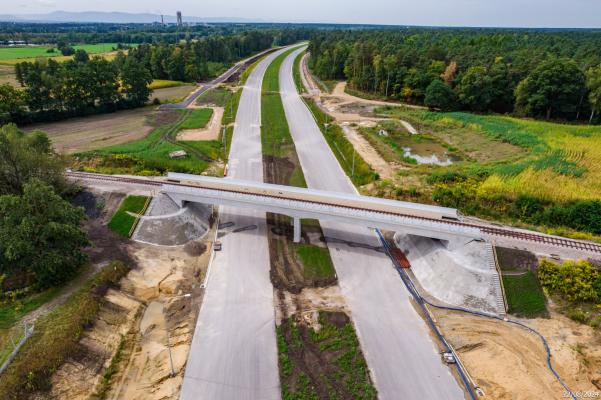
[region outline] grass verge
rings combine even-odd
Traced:
[[[71,296],[61,305],[45,316],[40,318],[36,324],[33,335],[26,343],[0,379],[0,399],[19,399],[28,398],[33,392],[49,390],[51,386],[50,377],[70,356],[76,356],[79,348],[79,340],[84,330],[92,324],[96,317],[104,295],[110,287],[116,287],[123,276],[129,272],[129,267],[120,262],[113,262],[108,265]]]
[[[141,214],[146,208],[150,198],[146,196],[127,196],[122,203],[109,222],[108,227],[115,232],[124,237],[130,237],[132,229],[137,220],[137,218],[128,213]]]
[[[535,275],[532,271],[527,271],[519,275],[503,275],[502,277],[508,304],[508,313],[518,316],[529,318],[544,317],[548,316],[545,297],[541,287]]]
[[[183,121],[180,127],[182,129],[197,129],[204,128],[210,120],[213,113],[213,110],[209,108],[203,108],[201,109],[193,109],[190,115],[187,119]]]
[[[329,252],[327,248],[319,247],[314,245],[300,244],[294,244],[294,248],[297,256],[300,260],[303,266],[303,271],[305,278],[311,280],[326,279],[334,277],[336,274]]]
[[[341,128],[337,125],[332,123],[332,119],[324,112],[322,111],[312,99],[303,99],[313,115],[319,128],[322,132],[331,149],[345,172],[356,186],[362,186],[372,182],[378,180],[379,176],[363,158],[355,152],[353,145],[347,140]]]
[[[299,53],[294,62],[293,71],[293,76],[294,80],[297,90],[300,94],[306,93],[306,89],[302,81],[301,74],[301,60],[303,57],[307,52],[306,50]]]

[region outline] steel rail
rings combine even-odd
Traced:
[[[450,225],[461,227],[478,229],[486,235],[502,237],[534,242],[560,247],[570,248],[578,250],[584,250],[601,254],[601,245],[594,243],[550,236],[539,234],[508,229],[449,220],[442,220],[400,213],[388,212],[366,208],[335,204],[310,200],[301,200],[283,196],[277,196],[269,194],[261,194],[261,196],[284,200],[304,201],[312,204],[333,206],[361,211],[367,211],[382,214]],[[75,179],[93,180],[122,183],[143,185],[156,187],[166,185],[193,188],[201,188],[248,195],[254,195],[251,193],[228,189],[205,188],[200,184],[195,185],[172,181],[162,180],[152,180],[143,178],[123,177],[110,175],[81,172],[67,172],[65,176]]]

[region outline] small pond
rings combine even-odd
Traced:
[[[415,159],[418,164],[426,164],[444,166],[448,166],[460,160],[460,158],[448,152],[450,151],[440,144],[432,140],[425,138],[420,138],[416,140],[415,136],[413,137],[409,137],[402,135],[404,136],[396,136],[395,140],[399,146],[403,151],[405,157],[409,157]]]

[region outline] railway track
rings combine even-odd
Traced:
[[[436,222],[438,223],[478,229],[486,235],[496,237],[503,237],[539,243],[553,246],[588,251],[601,254],[601,245],[590,242],[544,235],[540,234],[509,229],[456,221],[434,219],[404,214],[394,214],[394,215],[403,217],[412,218],[419,220]],[[155,187],[160,187],[165,184],[176,186],[189,187],[199,187],[191,184],[141,178],[127,177],[81,172],[67,172],[66,176],[74,179],[78,179],[109,182],[141,185]],[[362,209],[360,208],[337,205],[339,207],[354,208],[360,210],[388,214],[392,214],[379,211]],[[285,199],[285,197],[277,197]]]

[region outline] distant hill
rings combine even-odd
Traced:
[[[62,23],[69,22],[92,23],[96,22],[105,23],[152,23],[161,21],[161,16],[157,14],[143,13],[103,12],[90,11],[82,12],[55,11],[47,14],[32,14],[0,15],[0,21],[7,22],[37,22],[44,23],[53,22]],[[239,22],[243,23],[252,22],[261,22],[256,20],[230,17],[219,17],[219,18],[187,16],[183,14],[183,21],[188,23],[217,22]],[[164,23],[176,23],[176,15],[164,15]]]

